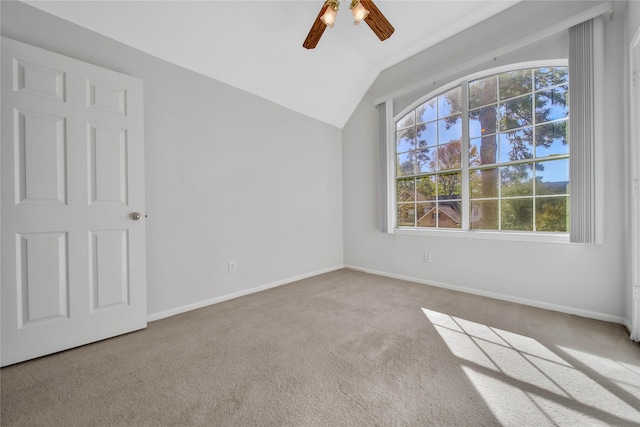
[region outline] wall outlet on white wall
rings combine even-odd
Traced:
[[[229,261],[228,264],[228,272],[231,273],[235,273],[237,269],[237,265],[236,261]]]
[[[425,263],[429,263],[432,262],[432,256],[430,252],[425,252],[424,255],[424,261]]]

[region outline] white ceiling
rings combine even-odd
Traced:
[[[272,101],[286,107],[340,128],[344,125],[372,83],[382,70],[514,4],[518,1],[450,0],[443,1],[425,0],[420,1],[376,0],[376,4],[395,28],[395,34],[381,43],[366,24],[354,26],[349,8],[350,0],[342,0],[335,27],[326,29],[317,47],[312,50],[303,49],[302,44],[324,0],[191,1],[177,0],[108,1],[88,0],[79,1],[23,0],[28,4],[163,59]]]

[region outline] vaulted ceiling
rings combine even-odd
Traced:
[[[177,0],[171,1],[58,1],[52,0],[38,1],[24,0],[28,4],[160,58],[223,82],[340,128],[344,125],[373,82],[381,71],[420,51],[513,5],[518,1],[452,0],[374,1],[395,28],[395,34],[382,43],[365,24],[354,26],[348,0],[342,0],[334,28],[327,28],[317,47],[312,50],[303,49],[302,44],[324,0],[190,1]]]

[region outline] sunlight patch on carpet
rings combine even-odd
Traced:
[[[586,367],[606,376],[606,379],[610,381],[620,388],[638,399],[638,407],[640,407],[640,366],[634,366],[628,363],[624,363],[584,352],[559,345],[559,349]]]
[[[529,337],[424,308],[423,312],[435,328],[454,356],[458,358],[461,368],[500,422],[506,425],[520,424],[525,421],[529,425],[589,425],[632,424],[640,421],[640,377],[638,367],[563,347],[548,347]]]

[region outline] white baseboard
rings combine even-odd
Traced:
[[[344,268],[344,264],[292,277],[245,290],[198,302],[147,315],[147,322],[151,322],[176,315],[222,302],[243,296],[273,288],[304,279],[326,273]]]
[[[496,299],[559,312],[599,320],[625,325],[630,330],[630,322],[625,318],[597,312],[561,305],[518,297],[480,290],[472,288],[450,284],[403,275],[391,273],[348,265],[344,265],[345,268],[386,277],[414,282],[427,285]]]

